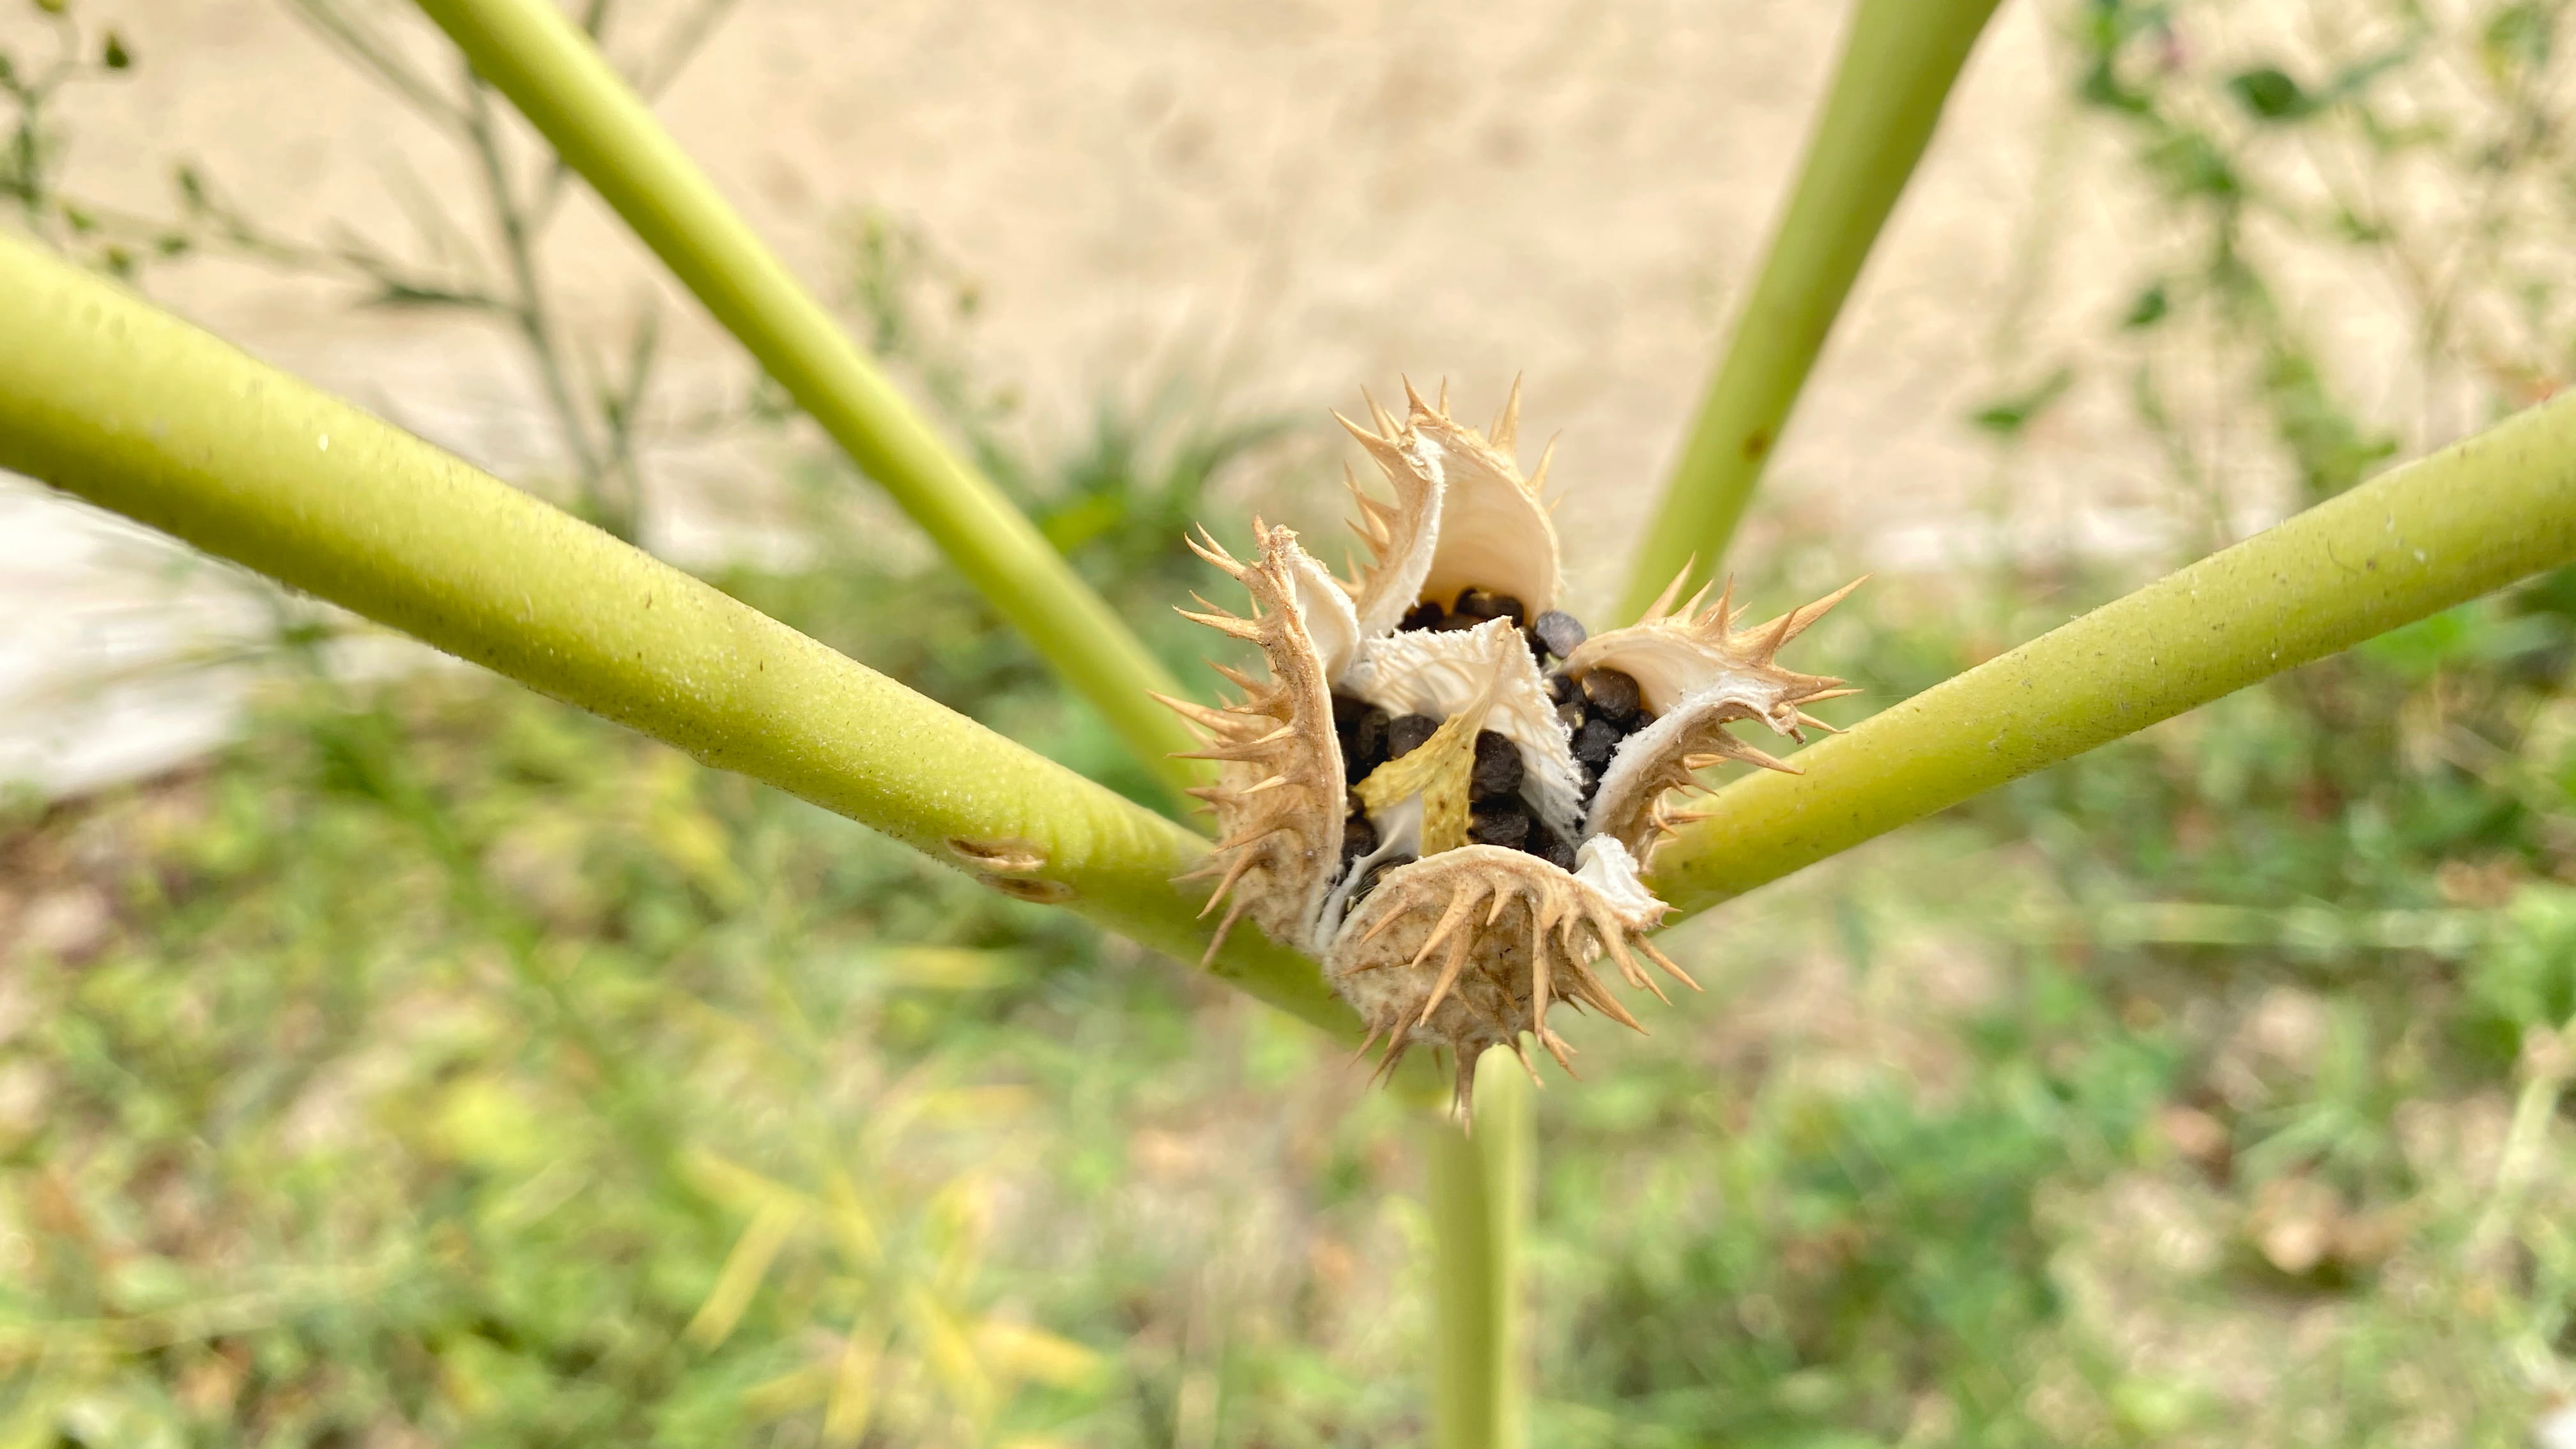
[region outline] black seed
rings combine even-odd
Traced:
[[[1525,771],[1523,759],[1517,746],[1504,736],[1494,731],[1479,731],[1474,746],[1474,761],[1471,773],[1471,793],[1474,798],[1481,799],[1510,796],[1519,790]]]
[[[1348,730],[1338,732],[1347,783],[1356,784],[1387,759],[1388,733],[1391,717],[1386,711],[1370,706]]]
[[[1572,753],[1577,761],[1589,767],[1595,777],[1605,769],[1625,734],[1615,725],[1605,720],[1594,719],[1588,721],[1573,734]]]
[[[1550,700],[1558,704],[1580,701],[1581,695],[1579,684],[1569,676],[1559,672],[1545,675],[1545,683]]]
[[[1472,616],[1453,612],[1447,614],[1430,627],[1435,632],[1461,632],[1473,629],[1488,621]]]
[[[1579,729],[1585,724],[1587,717],[1583,706],[1579,701],[1559,704],[1556,711],[1557,717],[1569,734]]]
[[[1422,601],[1404,615],[1398,626],[1399,630],[1418,630],[1434,628],[1439,624],[1445,613],[1441,605],[1432,601]]]
[[[1378,832],[1366,815],[1355,813],[1346,819],[1340,849],[1340,857],[1345,864],[1374,850],[1379,842]]]
[[[1548,860],[1563,869],[1572,870],[1576,862],[1576,846],[1542,825],[1536,825],[1523,848]]]
[[[1454,607],[1454,613],[1482,620],[1500,617],[1509,618],[1517,628],[1526,621],[1526,611],[1521,601],[1513,596],[1496,594],[1480,588],[1470,588],[1461,592]]]
[[[1424,715],[1408,714],[1391,720],[1386,733],[1387,758],[1391,760],[1401,757],[1428,741],[1440,726],[1440,721]]]
[[[1336,731],[1346,731],[1358,722],[1372,707],[1365,701],[1354,696],[1336,692],[1329,697]]]
[[[1636,681],[1625,673],[1608,669],[1592,669],[1582,677],[1581,686],[1587,701],[1609,719],[1623,722],[1635,716],[1642,704],[1642,694]]]
[[[1476,809],[1471,816],[1468,836],[1471,843],[1520,848],[1531,833],[1533,821],[1526,813],[1518,809],[1491,807]]]
[[[1547,652],[1560,659],[1568,658],[1587,638],[1587,632],[1581,623],[1563,611],[1552,610],[1540,615],[1530,626],[1530,631]]]

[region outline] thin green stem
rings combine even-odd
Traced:
[[[1124,624],[993,485],[954,452],[765,247],[572,20],[550,0],[419,0],[420,8],[455,40],[479,72],[504,94],[858,465],[888,491],[970,581],[1171,787],[1197,781],[1198,767],[1170,756],[1196,747],[1184,727],[1149,696],[1180,689]]]
[[[1444,1113],[1427,1114],[1424,1121],[1435,1280],[1434,1422],[1439,1449],[1520,1449],[1527,1441],[1527,1397],[1521,1252],[1536,1167],[1531,1086],[1511,1050],[1497,1046],[1479,1060],[1474,1087],[1473,1135]]]
[[[1196,960],[1209,940],[1195,897],[1170,883],[1207,851],[1202,838],[914,693],[578,520],[225,344],[23,240],[0,234],[0,464],[174,535],[530,686],[854,819],[1020,898],[1058,902],[1109,929],[1184,960]],[[1245,925],[1211,963],[1218,977],[1353,1042],[1358,1025],[1307,960]]]
[[[583,508],[589,519],[623,541],[636,541],[640,520],[630,498],[611,498],[611,464],[591,438],[589,421],[577,403],[537,264],[535,241],[510,176],[494,121],[487,87],[470,72],[465,79],[466,106],[463,133],[482,176],[511,286],[508,310],[529,351],[581,487]]]
[[[1633,621],[1685,565],[1701,580],[1716,573],[1770,453],[1858,273],[1931,137],[1949,92],[1998,0],[1858,0],[1841,60],[1794,189],[1651,526],[1645,532],[1617,618]]]
[[[2478,435],[2368,482],[1920,694],[1796,755],[1799,775],[1761,772],[1728,785],[1650,859],[1649,885],[1684,911],[1705,908],[1902,825],[2281,672],[2576,558],[2576,397],[2528,410]]]

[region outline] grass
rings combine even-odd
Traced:
[[[440,671],[362,696],[310,677],[281,690],[244,742],[199,769],[91,800],[22,809],[7,833],[9,1038],[0,1055],[8,1282],[0,1319],[10,1443],[1387,1443],[1420,1432],[1422,1208],[1403,1116],[1301,1029],[1048,913],[982,892],[840,821],[508,688]],[[2486,1441],[2520,1432],[2542,1389],[2521,1365],[2561,1350],[2574,1260],[2558,1232],[2576,1177],[2549,1152],[2506,1207],[2505,1251],[2472,1261],[2527,1033],[2576,1007],[2558,814],[2504,796],[2406,735],[2433,698],[2473,728],[2566,715],[2549,659],[2570,637],[2532,590],[2249,693],[1715,914],[1680,943],[1710,991],[1654,1018],[1650,1039],[1585,1034],[1587,1082],[1540,1095],[1539,1443]],[[2178,899],[2470,911],[2486,933],[2462,959],[2363,946],[2225,950],[2087,937],[2111,906]],[[1895,600],[1821,635],[1843,666],[1885,690],[1948,662]],[[2576,760],[2566,731],[2533,728],[2489,775],[2561,788]],[[798,576],[733,582],[790,598]],[[2345,729],[2333,703],[2394,727]]]

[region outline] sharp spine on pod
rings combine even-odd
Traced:
[[[1592,636],[1560,608],[1559,543],[1540,489],[1548,461],[1524,477],[1513,456],[1520,403],[1517,380],[1488,435],[1459,423],[1408,385],[1402,420],[1364,394],[1372,427],[1340,419],[1380,468],[1391,500],[1349,482],[1367,562],[1338,579],[1305,552],[1292,531],[1254,521],[1255,556],[1239,561],[1204,533],[1191,546],[1250,592],[1247,616],[1206,604],[1183,615],[1262,649],[1268,680],[1217,665],[1243,697],[1219,708],[1165,699],[1201,733],[1221,778],[1198,794],[1214,808],[1222,840],[1193,877],[1219,881],[1206,909],[1225,911],[1216,939],[1247,913],[1272,937],[1308,950],[1386,1050],[1381,1071],[1421,1044],[1453,1052],[1462,1111],[1476,1059],[1489,1045],[1508,1045],[1529,1065],[1524,1033],[1571,1071],[1570,1049],[1546,1022],[1552,1004],[1592,1010],[1637,1027],[1592,968],[1606,955],[1629,985],[1659,991],[1640,958],[1693,985],[1646,937],[1669,910],[1642,884],[1642,861],[1684,816],[1667,809],[1674,794],[1703,788],[1694,772],[1727,760],[1791,770],[1724,728],[1749,719],[1795,739],[1818,721],[1803,706],[1853,691],[1776,665],[1776,654],[1858,584],[1753,628],[1737,629],[1730,589],[1705,610],[1707,589],[1676,610],[1679,579],[1637,625]]]

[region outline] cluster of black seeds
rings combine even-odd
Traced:
[[[1616,670],[1594,667],[1577,680],[1558,671],[1545,677],[1552,700],[1556,702],[1558,717],[1572,736],[1572,752],[1582,778],[1582,803],[1588,808],[1615,753],[1623,741],[1653,723],[1656,716],[1645,708],[1640,687],[1633,677]]]
[[[1470,842],[1519,849],[1571,871],[1575,863],[1575,845],[1540,821],[1520,792],[1526,768],[1519,750],[1505,737],[1491,730],[1479,732],[1471,778]],[[1424,599],[1403,617],[1400,630],[1466,631],[1495,618],[1510,618],[1539,662],[1567,657],[1587,638],[1583,625],[1566,612],[1550,610],[1529,621],[1521,599],[1470,587],[1447,606]],[[1424,744],[1441,723],[1424,715],[1396,716],[1351,696],[1333,695],[1333,716],[1347,785],[1355,785],[1381,765]],[[1380,841],[1355,792],[1349,793],[1341,851],[1344,867],[1375,850]],[[1626,725],[1605,737],[1599,760],[1585,770],[1586,801],[1618,740],[1651,720],[1637,707],[1635,681],[1608,671],[1593,671],[1627,684]],[[1384,872],[1416,858],[1402,854],[1377,862],[1351,898],[1356,905]],[[1559,701],[1579,698],[1562,674],[1548,676],[1552,692]],[[1568,728],[1578,730],[1577,758],[1581,760],[1580,733],[1589,716],[1570,718]]]
[[[1570,870],[1575,862],[1575,846],[1538,819],[1520,792],[1527,770],[1519,748],[1499,732],[1484,729],[1476,737],[1470,776],[1469,842],[1523,850]],[[1347,782],[1354,785],[1383,764],[1419,748],[1437,731],[1441,722],[1425,715],[1390,716],[1386,711],[1349,696],[1336,694],[1332,702]],[[1346,791],[1346,815],[1340,854],[1345,867],[1379,847],[1379,836],[1355,790]],[[1379,875],[1418,857],[1398,854],[1376,862],[1353,896],[1354,903],[1372,889]]]
[[[1476,588],[1463,590],[1446,609],[1436,600],[1422,600],[1400,620],[1398,631],[1462,631],[1474,628],[1494,618],[1508,618],[1523,637],[1534,657],[1542,663],[1551,656],[1562,661],[1588,637],[1582,624],[1566,612],[1550,610],[1531,620],[1521,599]]]

